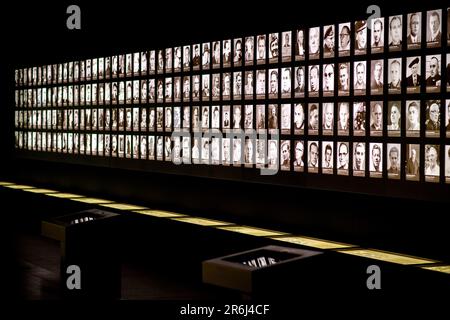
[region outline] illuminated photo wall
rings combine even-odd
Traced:
[[[244,170],[271,169],[275,175],[285,172],[295,175],[329,175],[450,184],[450,47],[449,8],[399,14],[367,21],[362,20],[316,26],[307,26],[293,30],[245,36],[132,53],[16,69],[15,77],[15,145],[18,152],[60,153],[72,156],[79,155],[170,162],[177,168],[206,165],[240,167]]]

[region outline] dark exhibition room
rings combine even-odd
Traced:
[[[138,306],[162,319],[289,319],[300,314],[300,305],[318,305],[321,313],[329,303],[376,303],[380,307],[399,298],[450,300],[450,3],[441,1],[298,1],[160,2],[131,0],[121,3],[101,1],[11,3],[4,12],[2,41],[0,131],[0,198],[2,203],[3,291],[9,301],[36,308],[90,304]]]

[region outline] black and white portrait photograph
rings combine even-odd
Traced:
[[[338,25],[339,35],[338,45],[339,55],[340,57],[349,56],[350,54],[351,33],[351,26],[350,22],[346,23],[341,23]]]
[[[133,75],[133,54],[130,53],[125,55],[125,73],[127,77],[129,77]],[[92,59],[92,78],[94,74],[93,68],[94,60],[95,59]]]
[[[366,126],[366,106],[365,102],[354,102],[353,107],[353,135],[356,136],[365,136]]]
[[[182,93],[181,84],[181,77],[174,77],[173,80],[173,100],[176,102],[180,102],[181,100]],[[142,94],[141,95],[142,97]]]
[[[425,119],[425,137],[439,137],[440,135],[441,122],[440,101],[438,100],[426,100]]]
[[[371,63],[371,94],[374,95],[379,94],[383,94],[383,77],[384,71],[383,64],[383,60],[379,59],[381,60],[372,60]]]
[[[305,35],[305,30],[303,29],[299,29],[295,31],[295,40],[294,47],[295,61],[301,61],[305,59],[306,52]]]
[[[202,130],[206,130],[210,128],[210,110],[209,106],[202,106],[201,109],[201,128]]]
[[[242,38],[238,38],[233,40],[233,66],[237,67],[238,66],[242,66],[243,54],[243,47]]]
[[[183,46],[183,71],[190,71],[191,61],[191,46],[189,45],[185,45],[187,46]]]
[[[449,138],[450,136],[450,99],[447,99],[445,102],[445,107],[444,105],[446,117],[445,127],[446,137]]]
[[[149,62],[148,71],[151,75],[156,73],[156,54],[155,50],[151,50],[150,52],[149,50]],[[114,57],[116,56],[113,56],[113,69],[114,67]],[[114,71],[114,69],[112,70]],[[114,72],[112,73],[114,74]]]
[[[216,129],[220,129],[220,108],[218,105],[215,105],[213,106],[212,107],[211,124],[211,128]]]
[[[172,107],[165,107],[164,114],[164,123],[165,131],[167,132],[171,132],[172,130]]]
[[[183,94],[182,92],[183,97],[183,101],[186,102],[190,101],[190,76],[184,76],[183,79]]]
[[[421,70],[421,60],[420,56],[414,56],[412,57],[407,57],[406,60],[406,87],[407,93],[420,93],[420,89],[422,81]]]
[[[286,31],[281,33],[281,52],[282,62],[289,62],[291,61],[292,53],[292,32],[290,31]]]
[[[402,15],[398,15],[394,16],[390,16],[389,19],[389,32],[388,30],[389,51],[400,51],[402,48],[402,34],[403,30],[402,25]]]
[[[227,100],[229,100],[231,95],[231,73],[227,72],[228,73],[223,73],[222,78],[222,99]]]
[[[421,47],[422,41],[421,37],[422,31],[422,13],[420,12],[415,12],[413,13],[409,13],[407,16],[407,49],[409,50],[416,49],[420,49]]]
[[[212,45],[212,62],[213,68],[220,68],[221,60],[221,45],[220,41],[214,41]]]
[[[181,112],[181,107],[177,106],[175,107],[173,107],[173,130],[176,131],[180,131],[181,127],[181,121],[182,117]]]
[[[367,68],[366,61],[355,61],[353,65],[354,66],[354,70],[353,85],[354,95],[366,95],[366,78],[367,74],[366,72]]]
[[[304,142],[301,140],[294,140],[293,143],[294,152],[293,153],[294,158],[293,159],[293,168],[295,172],[303,172],[304,170]]]
[[[162,136],[157,136],[156,139],[156,158],[158,161],[162,161],[163,160],[164,148],[164,137]]]
[[[308,134],[311,135],[318,135],[319,125],[319,104],[317,103],[309,103],[308,106]]]
[[[382,177],[383,169],[383,145],[380,143],[370,143],[369,146],[370,150],[369,161],[369,165],[370,177],[375,178],[380,178]]]
[[[240,166],[242,162],[243,153],[242,150],[242,139],[238,138],[233,138],[232,143],[233,143],[232,150],[233,165],[236,166]]]
[[[201,80],[202,86],[201,90],[202,96],[202,100],[205,101],[209,101],[211,95],[210,84],[210,75],[208,74],[202,74],[202,82]]]
[[[448,8],[447,11],[447,46],[450,46],[450,8]]]
[[[427,39],[427,48],[433,48],[441,46],[442,32],[442,10],[440,9],[433,10],[427,11],[426,35]]]
[[[405,106],[405,112],[406,124],[405,122],[406,130],[406,136],[409,137],[419,137],[420,135],[420,101],[418,100],[407,100]]]
[[[334,129],[334,103],[330,102],[326,102],[322,104],[322,134],[325,135],[333,135]]]
[[[254,85],[254,75],[253,71],[249,70],[251,71],[245,71],[244,88],[245,99],[253,99]]]
[[[207,42],[202,44],[202,70],[208,70],[210,69],[211,61],[211,43]]]
[[[279,77],[279,73],[278,69],[270,69],[268,70],[269,84],[269,89],[268,94],[270,99],[274,99],[278,98],[278,91]]]
[[[354,27],[355,41],[354,54],[357,55],[363,55],[367,53],[367,24],[366,20],[357,20],[359,21],[355,21]]]
[[[255,139],[252,139],[248,137],[246,137],[244,143],[244,165],[246,168],[250,168],[254,166],[252,165],[255,164],[255,150],[256,152],[255,143]]]
[[[307,153],[308,161],[308,172],[311,173],[318,173],[319,163],[319,142],[317,141],[308,141],[308,155]]]
[[[333,142],[331,141],[322,141],[322,173],[325,174],[333,174],[334,163],[333,161],[334,157],[334,153]]]
[[[173,61],[172,52],[173,54],[172,48],[166,48],[165,51],[165,72],[168,73],[172,72],[173,66]]]
[[[222,129],[228,130],[231,129],[231,110],[230,105],[225,105],[223,106],[222,107]]]
[[[305,67],[303,66],[297,66],[299,67],[295,67],[295,80],[294,85],[295,97],[304,97],[305,91]]]
[[[447,92],[450,92],[450,53],[447,53],[446,58],[446,77],[447,81],[446,82]]]
[[[323,92],[323,96],[333,96],[334,94],[334,81],[335,75],[334,68],[335,70],[335,65],[331,63],[327,64],[324,64],[322,68],[322,72],[323,78],[322,77]]]
[[[290,98],[291,96],[291,68],[289,67],[285,67],[281,68],[281,97],[284,98]]]
[[[401,120],[401,101],[389,101],[388,103],[387,120],[387,132],[388,136],[393,137],[398,137],[400,136],[401,126],[402,121]]]
[[[245,38],[245,65],[248,66],[253,65],[254,63],[254,54],[255,50],[254,45],[254,37],[252,36],[250,36]]]
[[[266,82],[266,75],[265,70],[257,70],[256,73],[257,82],[256,87],[256,95],[258,99],[263,99],[265,98]]]
[[[376,18],[371,20],[372,25],[371,32],[371,52],[374,53],[380,53],[384,52],[384,18]]]
[[[232,57],[231,44],[231,40],[229,39],[227,40],[223,40],[222,43],[222,59],[223,67],[230,67],[231,65]]]
[[[173,49],[174,56],[173,59],[173,66],[174,72],[179,72],[181,71],[182,63],[182,48],[179,46]]]
[[[283,171],[289,171],[290,169],[290,164],[291,160],[290,156],[291,150],[291,144],[290,140],[281,140],[280,143],[280,169]]]
[[[158,78],[156,81],[156,98],[158,103],[162,103],[164,99],[164,78]]]
[[[424,173],[426,182],[439,182],[440,174],[440,146],[432,144],[426,144],[424,149],[425,157],[425,164]]]
[[[262,34],[257,36],[257,41],[256,54],[257,64],[264,64],[266,61],[266,35]]]
[[[320,58],[320,27],[311,27],[313,28],[309,28],[309,38],[308,36],[309,42],[308,40],[309,47],[308,45],[309,51],[309,59],[311,60]]]
[[[277,134],[278,132],[279,124],[278,120],[279,114],[278,109],[279,111],[279,106],[276,104],[270,104],[268,107],[268,125],[269,133],[273,134]]]
[[[450,145],[446,145],[445,148],[445,155],[444,153],[445,161],[445,181],[446,183],[450,183]]]
[[[338,64],[338,74],[339,78],[338,87],[338,95],[341,96],[347,96],[349,95],[350,85],[350,74],[351,76],[350,63],[348,62],[343,62]]]
[[[270,63],[274,63],[278,62],[279,56],[279,34],[277,33],[272,33],[270,34],[269,35],[269,61]]]
[[[291,104],[282,104],[281,107],[281,133],[284,134],[291,134]]]
[[[249,130],[255,129],[253,123],[254,123],[253,118],[253,105],[245,105],[244,112],[244,129],[248,131]]]
[[[193,106],[192,109],[192,119],[191,117],[192,123],[192,131],[200,131],[201,121],[201,110],[199,106]]]
[[[214,165],[218,165],[220,164],[220,160],[221,142],[221,138],[217,137],[212,137],[210,146],[211,152],[211,163]]]
[[[402,163],[401,154],[401,145],[397,143],[388,143],[387,146],[386,160],[387,166],[387,174],[389,179],[400,179],[400,172],[401,174],[400,164]]]
[[[201,61],[201,44],[195,44],[193,45],[192,60],[192,66],[193,70],[198,70],[200,69]]]
[[[401,93],[402,73],[401,74],[402,66],[402,60],[399,58],[388,59],[388,93],[391,94],[399,94]]]
[[[319,93],[319,85],[320,78],[319,65],[310,65],[309,68],[308,72],[309,76],[309,86],[308,95],[311,97],[318,97]]]
[[[151,135],[152,136],[148,136],[148,142],[147,146],[148,158],[150,160],[154,160],[155,158],[155,147],[156,145],[155,140],[155,136]]]
[[[199,101],[201,94],[200,79],[200,75],[197,74],[192,76],[192,101]]]
[[[233,73],[233,99],[236,100],[240,100],[242,96],[242,88],[243,90],[242,81],[242,72],[240,71]]]
[[[222,141],[222,155],[221,159],[222,163],[221,164],[226,166],[230,165],[231,159],[231,140],[228,138],[223,138]]]
[[[334,25],[328,25],[322,27],[323,33],[323,57],[326,58],[330,58],[334,57],[335,53],[335,34]]]
[[[341,102],[339,103],[338,104],[338,119],[337,123],[338,131],[338,135],[347,135],[347,137],[349,133],[350,121],[350,114],[349,103],[347,102]]]
[[[163,107],[157,107],[156,110],[156,127],[158,132],[164,131],[163,130],[163,125],[164,115],[164,111]]]
[[[120,77],[124,77],[126,73],[125,72],[125,55],[123,54],[118,56],[118,76]],[[86,74],[87,76],[87,73]]]
[[[438,55],[426,55],[426,72],[425,76],[426,82],[426,92],[434,93],[435,92],[440,92],[441,86],[441,55],[437,54]]]
[[[349,171],[349,151],[350,151],[348,142],[337,142],[336,162],[337,174],[340,175],[348,175]]]
[[[182,123],[183,131],[189,131],[190,127],[190,122],[191,124],[190,117],[190,107],[188,106],[184,106],[183,109],[183,118]]]
[[[364,177],[365,175],[365,165],[366,159],[365,161],[366,150],[365,143],[363,142],[354,142],[353,145],[353,175],[355,176]]]
[[[172,161],[172,141],[170,136],[166,136],[164,140],[164,160],[167,161]]]
[[[213,100],[218,100],[220,99],[221,89],[220,74],[218,73],[216,73],[212,75],[212,90],[211,95]]]
[[[256,105],[256,127],[257,131],[261,131],[260,132],[266,129],[266,117],[265,106],[263,105]]]
[[[147,91],[148,95],[147,98],[149,103],[154,103],[156,98],[155,87],[156,87],[155,83],[155,79],[149,79],[148,85],[148,89]]]

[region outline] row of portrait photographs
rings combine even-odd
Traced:
[[[191,131],[198,132],[213,129],[221,130],[225,132],[237,129],[264,131],[269,130],[270,133],[280,132],[284,135],[315,135],[362,136],[415,137],[441,137],[441,132],[445,130],[445,137],[450,138],[450,98],[445,101],[431,100],[390,101],[386,104],[382,101],[339,102],[280,104],[190,106],[183,106],[112,108],[58,109],[15,111],[15,125],[17,129],[126,131],[141,132],[153,131],[164,132],[182,131],[187,132]]]
[[[353,62],[353,73],[350,62],[331,64],[276,68],[256,70],[256,87],[254,83],[254,70],[186,76],[111,82],[23,89],[15,89],[15,107],[83,106],[88,105],[153,103],[163,103],[199,101],[238,100],[267,99],[294,98],[311,97],[318,97],[321,91],[323,97],[349,96],[352,91],[354,96],[366,96],[369,92],[373,95],[386,93],[393,94],[402,94],[402,88],[406,86],[406,93],[438,93],[442,90],[450,92],[450,52],[446,57],[447,64],[446,69],[445,86],[442,86],[444,77],[441,72],[441,55],[414,56],[403,58],[393,58],[385,60],[357,61]],[[425,73],[422,72],[422,59],[425,65]],[[387,66],[387,76],[383,75]],[[387,85],[383,84],[387,77]],[[405,65],[404,72],[401,65]]]
[[[181,46],[170,48],[118,55],[29,68],[17,69],[15,73],[15,85],[41,85],[130,76],[157,74],[215,68],[258,64],[273,63],[283,62],[304,60],[307,53],[310,59],[319,59],[323,50],[323,58],[333,58],[337,51],[339,56],[349,56],[352,47],[355,55],[367,54],[368,45],[368,29],[366,20],[358,21],[296,30],[232,39]],[[386,43],[389,51],[397,51],[402,49],[405,42],[407,49],[419,49],[425,41],[428,48],[440,47],[443,39],[442,9],[435,9],[425,13],[419,12],[391,16],[387,18],[374,18],[369,21],[371,25],[370,46],[372,54],[384,52]],[[447,17],[447,42],[450,46],[450,18]],[[446,13],[450,17],[450,7]],[[304,42],[308,36],[308,45]],[[422,27],[426,18],[425,28]],[[426,41],[421,40],[426,36]]]
[[[382,178],[384,173],[388,179],[400,179],[403,173],[406,180],[419,181],[422,174],[427,182],[439,182],[440,177],[444,175],[446,183],[450,183],[450,145],[428,144],[405,144],[395,143],[332,141],[263,139],[235,137],[231,138],[191,136],[189,135],[173,137],[168,136],[70,133],[34,132],[15,131],[16,148],[20,149],[77,154],[82,154],[150,160],[162,160],[188,164],[195,163],[255,167],[279,168],[284,171],[347,175],[362,177],[368,176],[372,178]],[[445,170],[441,170],[441,161],[445,162]],[[419,154],[424,151],[423,161]]]

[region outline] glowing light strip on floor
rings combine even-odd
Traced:
[[[429,270],[437,272],[446,273],[446,274],[450,274],[450,265],[444,265],[440,266],[424,266],[420,268],[424,269]]]
[[[4,187],[8,188],[20,190],[30,189],[34,188],[34,187],[26,185],[17,185],[13,184],[15,185],[7,185]]]
[[[110,204],[99,204],[99,206],[126,211],[132,211],[139,210],[150,209],[145,207],[130,204],[120,203],[112,203]]]
[[[271,237],[275,236],[288,235],[288,233],[264,229],[257,228],[246,226],[227,226],[223,227],[217,227],[217,229],[245,234],[260,237]]]
[[[357,247],[354,245],[348,244],[319,239],[301,236],[283,236],[281,237],[271,237],[269,238],[277,241],[286,242],[319,249],[341,249],[346,248]]]
[[[115,203],[114,201],[87,197],[80,195],[69,193],[62,193],[53,190],[36,188],[31,186],[23,185],[19,185],[9,182],[0,182],[0,186],[44,195],[59,198],[97,205],[109,208],[133,212],[145,215],[162,218],[209,227],[213,227],[217,229],[260,237],[266,237],[278,241],[290,243],[322,249],[333,249],[340,253],[383,261],[403,265],[421,265],[416,267],[426,270],[450,274],[450,265],[430,266],[421,266],[425,264],[435,264],[440,263],[439,261],[373,249],[353,248],[355,245],[348,244],[308,237],[298,236],[283,232],[246,226],[240,226],[230,223],[222,221],[190,216],[178,213],[160,210],[153,210],[146,207],[122,203]]]
[[[61,193],[57,192],[55,193],[50,193],[45,195],[49,196],[64,199],[82,198],[85,196],[69,193]]]
[[[182,222],[187,223],[204,226],[213,227],[222,226],[233,225],[232,223],[216,220],[203,218],[189,217],[184,217],[180,218],[171,218],[171,220],[179,221]]]
[[[427,264],[434,263],[438,262],[433,260],[416,257],[400,254],[371,249],[349,249],[347,250],[337,250],[337,252],[362,257],[393,263],[404,265]]]
[[[58,191],[47,189],[41,189],[35,188],[37,189],[31,188],[33,189],[26,189],[23,191],[34,193],[42,194],[46,194],[57,193]]]
[[[75,198],[71,200],[75,201],[90,204],[107,204],[114,203],[114,201],[107,200],[94,198]]]
[[[133,212],[145,215],[161,218],[168,218],[183,217],[187,217],[186,215],[172,212],[159,210],[135,210],[137,211],[133,211]]]

